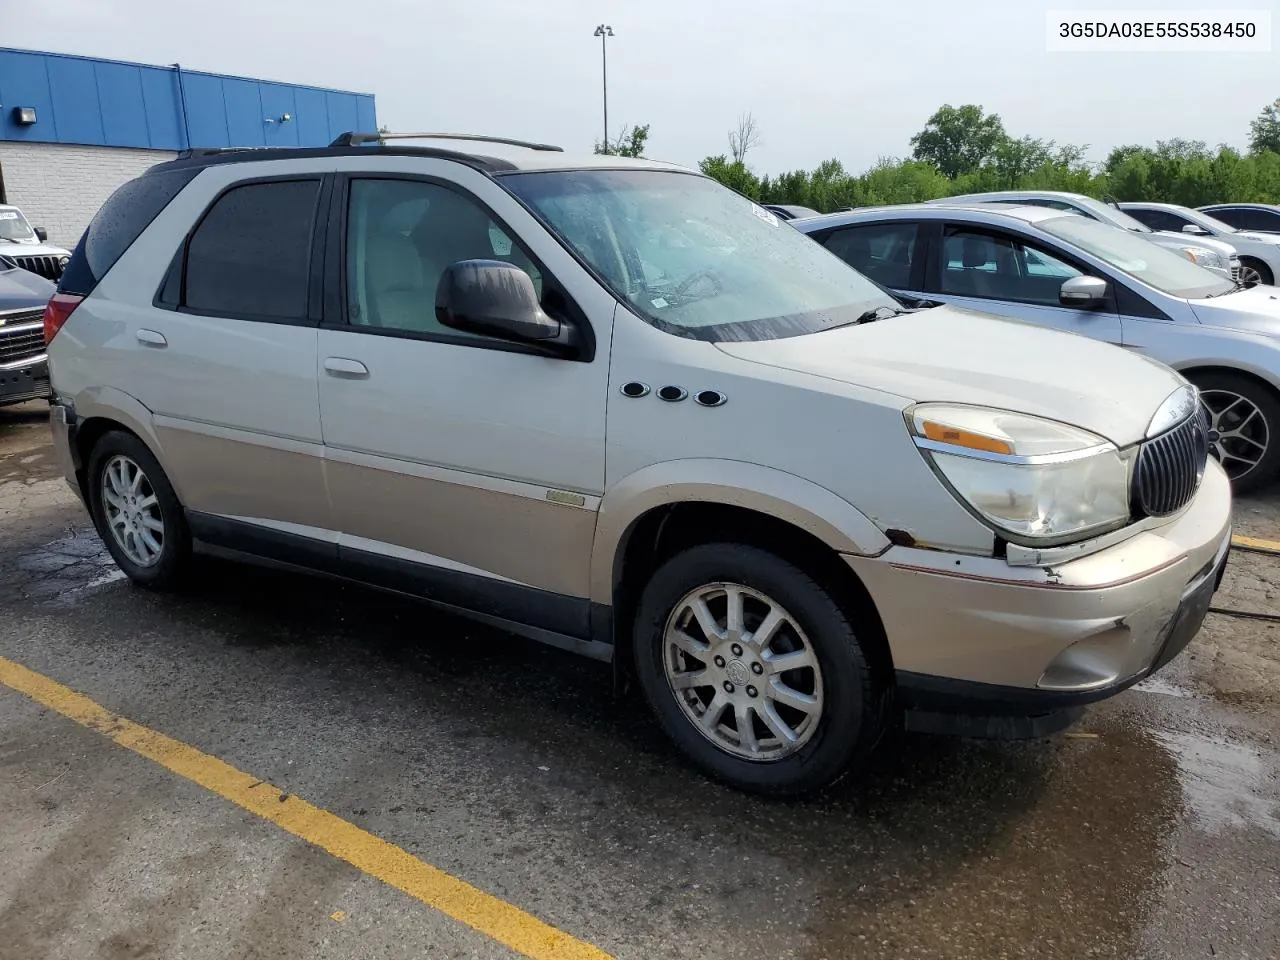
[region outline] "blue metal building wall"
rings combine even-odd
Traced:
[[[374,95],[234,77],[180,69],[0,48],[0,140],[96,145],[177,151],[192,147],[319,146],[348,130],[374,131],[377,127]],[[28,127],[14,121],[15,107],[34,107],[38,122]],[[292,118],[288,123],[279,120],[286,113]]]

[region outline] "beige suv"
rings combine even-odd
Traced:
[[[1040,731],[1068,708],[1118,692],[1174,657],[1198,630],[1227,558],[1230,518],[1229,483],[1208,450],[1195,390],[1169,368],[1106,344],[945,306],[902,303],[762,208],[705,177],[670,165],[605,156],[574,157],[538,144],[423,139],[424,147],[353,134],[328,149],[204,152],[158,166],[114,194],[85,234],[46,314],[57,447],[117,563],[136,583],[164,588],[179,581],[197,545],[215,545],[422,597],[561,647],[608,661],[639,683],[665,731],[704,770],[742,788],[778,794],[821,788],[851,770],[898,717],[960,729]]]

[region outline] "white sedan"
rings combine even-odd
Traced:
[[[1172,366],[1198,387],[1210,421],[1209,443],[1240,493],[1280,479],[1280,290],[1266,285],[1246,289],[1126,230],[1071,213],[1041,207],[976,204],[970,207],[917,204],[857,210],[795,221],[793,225],[871,279],[898,295],[908,307],[921,300],[937,301],[1100,339]],[[1027,363],[1053,366],[1053,357],[1028,357]],[[1045,390],[1054,390],[1052,373],[1046,375]]]
[[[1241,281],[1247,285],[1258,283],[1273,285],[1280,274],[1280,236],[1268,233],[1240,230],[1205,212],[1173,204],[1142,202],[1127,202],[1118,204],[1120,209],[1153,229],[1181,232],[1190,236],[1211,237],[1228,243],[1236,249],[1242,265]]]

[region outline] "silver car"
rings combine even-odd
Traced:
[[[1246,202],[1244,203],[1227,203],[1206,205],[1198,208],[1200,212],[1206,213],[1236,229],[1269,234],[1280,234],[1280,205],[1263,203]]]
[[[1171,365],[1198,386],[1211,418],[1211,445],[1240,492],[1259,487],[1280,474],[1280,296],[1272,286],[1245,289],[1127,231],[1074,214],[1035,206],[975,205],[969,207],[920,204],[854,211],[800,221],[794,225],[882,286],[909,297],[936,300],[1072,332],[1113,343]]]
[[[1171,250],[1203,267],[1234,281],[1242,279],[1242,264],[1232,244],[1205,236],[1192,237],[1184,233],[1154,229],[1112,205],[1085,195],[1058,191],[1021,191],[1015,190],[963,195],[930,201],[940,205],[965,205],[996,203],[1046,207],[1066,212],[1072,212],[1143,236],[1148,240]]]
[[[1119,208],[1155,230],[1176,231],[1193,238],[1196,243],[1208,236],[1229,243],[1235,248],[1242,264],[1241,281],[1251,286],[1254,282],[1271,285],[1280,274],[1280,236],[1263,232],[1238,229],[1210,214],[1186,207],[1167,203],[1135,202],[1121,204]]]

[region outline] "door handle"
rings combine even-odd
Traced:
[[[324,360],[323,365],[327,374],[334,377],[350,379],[362,379],[369,377],[369,370],[362,362],[346,358],[336,357],[329,357]]]
[[[136,338],[139,343],[147,346],[158,347],[167,347],[167,339],[159,332],[147,329],[138,329],[136,332]]]

